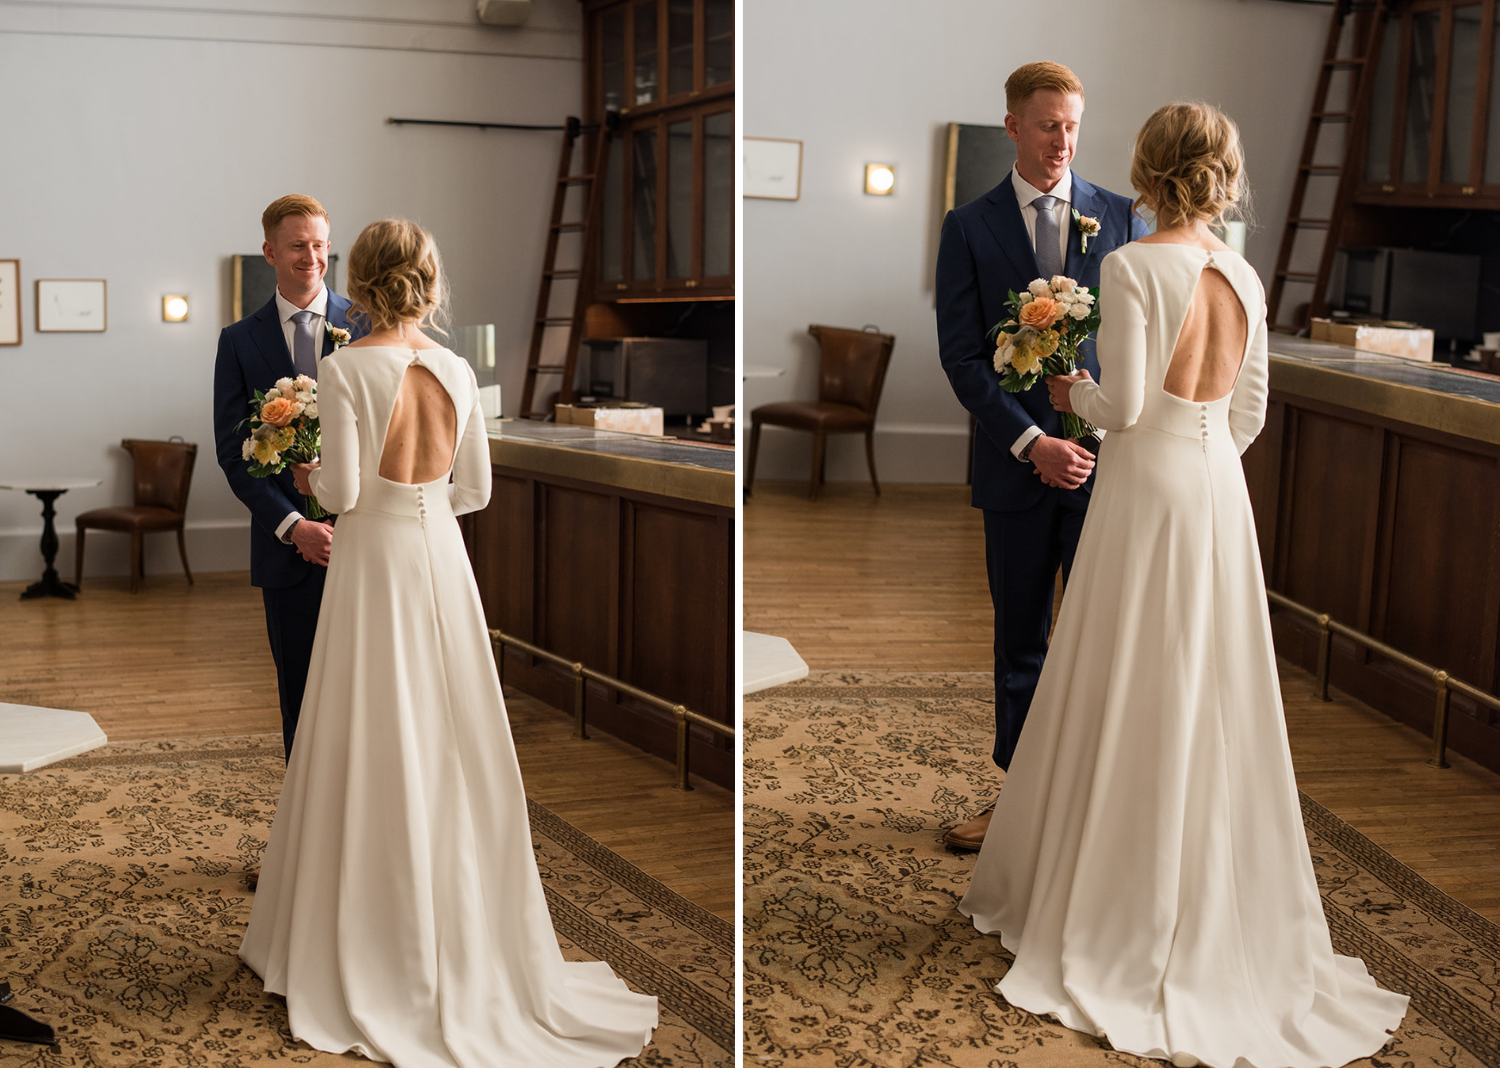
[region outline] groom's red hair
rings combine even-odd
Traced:
[[[281,221],[291,216],[323,217],[327,222],[328,216],[322,204],[312,197],[300,194],[291,194],[277,199],[270,204],[263,213],[262,221],[265,239],[270,242]]]
[[[1017,115],[1024,104],[1038,91],[1054,90],[1064,94],[1074,94],[1083,95],[1083,86],[1077,75],[1064,65],[1049,61],[1040,61],[1022,65],[1010,75],[1005,84],[1007,112]]]

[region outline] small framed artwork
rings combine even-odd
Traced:
[[[1000,183],[1016,162],[1016,149],[1004,126],[995,126],[949,123],[947,127],[944,212],[978,198]]]
[[[743,137],[743,196],[749,198],[788,200],[800,200],[800,185],[803,143],[799,140]]]
[[[38,332],[104,332],[107,328],[107,304],[106,281],[102,279],[37,279],[36,284],[36,328]]]
[[[0,259],[0,345],[19,345],[21,341],[21,321],[20,272],[18,259]]]

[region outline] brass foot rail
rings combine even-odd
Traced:
[[[735,728],[719,722],[620,680],[493,628],[488,631],[496,654],[497,668],[502,686],[504,682],[504,647],[509,646],[541,659],[568,669],[574,677],[574,738],[588,739],[586,720],[586,680],[593,680],[673,716],[676,722],[676,767],[674,789],[693,790],[689,778],[688,726],[694,724],[730,738],[737,737]]]
[[[1447,768],[1446,751],[1449,706],[1452,693],[1456,691],[1500,712],[1500,698],[1452,677],[1444,670],[1433,667],[1355,629],[1331,619],[1327,613],[1319,613],[1276,592],[1268,590],[1267,595],[1271,603],[1294,612],[1314,621],[1319,626],[1319,640],[1315,695],[1324,702],[1330,700],[1328,693],[1332,637],[1336,633],[1377,654],[1429,677],[1435,685],[1436,698],[1431,755],[1426,764],[1435,768]]]

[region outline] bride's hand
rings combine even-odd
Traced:
[[[1073,374],[1062,376],[1048,376],[1046,381],[1051,403],[1055,410],[1066,413],[1074,413],[1069,394],[1072,384],[1085,380],[1093,381],[1088,369],[1081,369]]]
[[[311,496],[312,492],[309,480],[309,474],[320,466],[320,461],[315,461],[311,463],[297,464],[290,465],[298,492],[304,496]]]

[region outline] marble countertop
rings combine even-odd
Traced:
[[[1444,363],[1427,363],[1358,350],[1351,347],[1273,334],[1269,340],[1271,389],[1410,424],[1493,444],[1500,444],[1500,377],[1456,369]]]
[[[734,449],[621,432],[524,420],[486,420],[494,464],[615,487],[733,508],[735,500],[734,479],[736,453]]]

